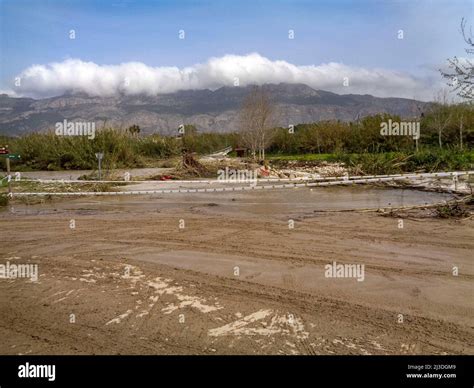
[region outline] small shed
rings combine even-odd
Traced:
[[[247,154],[247,148],[239,147],[240,148],[235,148],[236,156],[239,157],[245,157]]]

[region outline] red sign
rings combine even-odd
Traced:
[[[9,154],[9,150],[4,147],[0,147],[0,154]]]

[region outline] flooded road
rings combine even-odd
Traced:
[[[177,193],[157,195],[89,197],[80,197],[57,198],[53,201],[35,205],[15,204],[12,211],[27,214],[37,214],[51,212],[72,212],[76,211],[105,212],[127,212],[134,211],[141,212],[158,211],[164,209],[172,209],[179,210],[182,206],[205,207],[209,214],[226,214],[238,217],[246,217],[255,214],[266,214],[270,216],[291,215],[306,215],[321,210],[336,210],[378,208],[386,208],[430,204],[446,201],[455,198],[452,194],[393,188],[378,188],[367,186],[353,186],[347,187],[304,188],[241,192],[199,193]],[[154,184],[155,189],[170,188],[209,187],[204,184],[199,185],[195,183],[181,184],[171,182]],[[133,191],[135,185],[131,185]]]

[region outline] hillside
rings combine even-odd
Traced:
[[[17,135],[33,131],[40,131],[55,127],[54,123],[65,120],[95,121],[97,126],[101,127],[105,121],[109,125],[126,127],[137,123],[145,133],[156,132],[166,133],[182,124],[195,124],[200,131],[230,132],[238,128],[237,116],[243,99],[249,92],[252,86],[244,87],[222,87],[216,90],[191,90],[153,96],[138,95],[134,96],[126,95],[111,97],[95,97],[80,93],[70,93],[60,96],[45,99],[13,98],[5,94],[0,95],[0,134]],[[333,119],[344,121],[352,121],[367,115],[386,112],[404,117],[416,117],[427,103],[401,98],[379,98],[368,95],[342,95],[320,90],[316,90],[302,84],[266,84],[265,87],[278,107],[278,125],[285,125],[312,122]]]

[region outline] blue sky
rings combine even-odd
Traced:
[[[405,1],[211,1],[148,1],[106,0],[102,1],[30,0],[0,0],[0,89],[9,89],[15,76],[33,64],[44,65],[72,58],[93,62],[98,65],[116,65],[127,62],[141,62],[151,67],[170,66],[184,67],[206,62],[210,57],[221,57],[228,54],[241,55],[256,53],[273,61],[282,60],[295,65],[318,65],[331,62],[368,69],[381,68],[422,77],[434,77],[435,71],[448,57],[465,55],[463,42],[458,31],[462,16],[473,22],[472,1],[457,0]],[[295,30],[295,39],[288,39],[288,29]],[[185,40],[178,39],[178,33],[181,29],[185,31]],[[73,28],[77,39],[70,40],[68,33]],[[397,33],[402,28],[405,39],[397,39]]]

